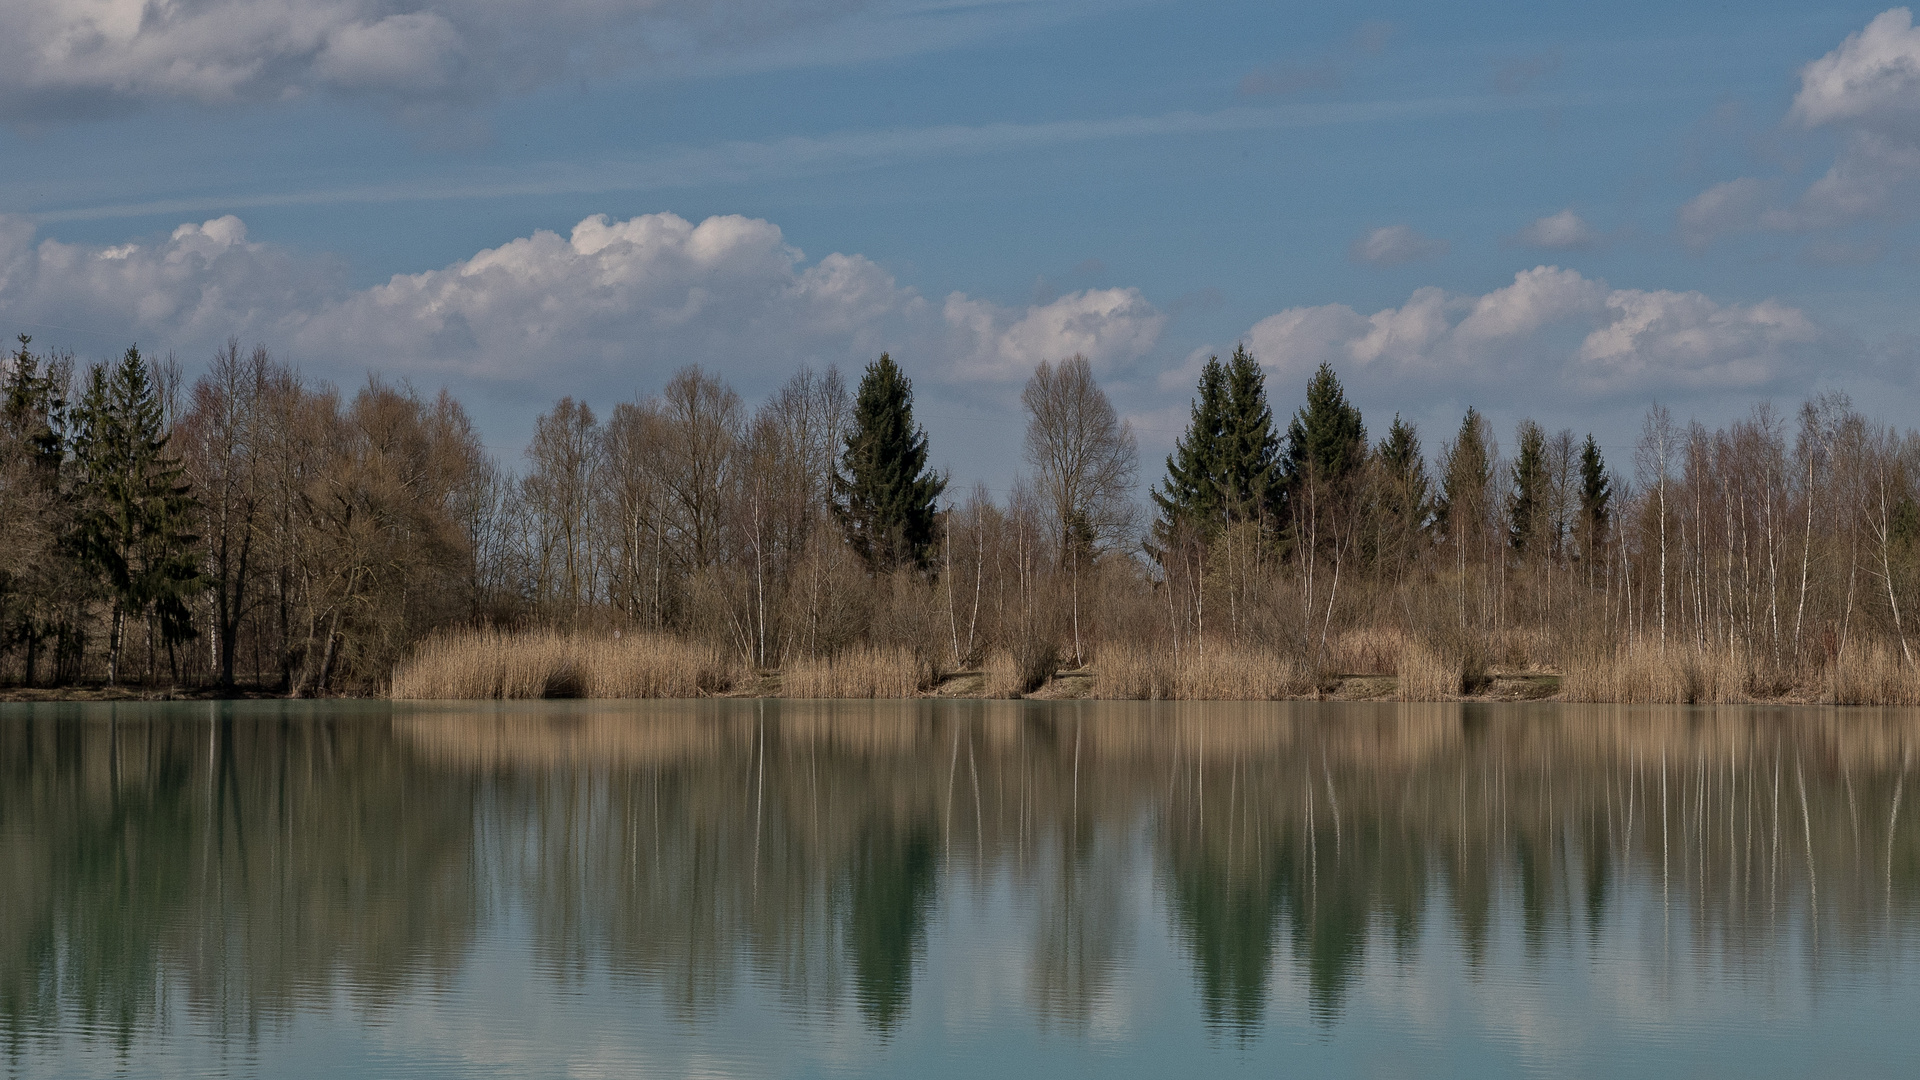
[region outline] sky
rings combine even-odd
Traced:
[[[1520,418],[1595,434],[1624,472],[1649,404],[1711,424],[1838,390],[1878,422],[1905,425],[1919,403],[1920,33],[1908,9],[1868,4],[1306,4],[1057,0],[10,0],[0,17],[0,331],[97,361],[127,348],[175,356],[192,378],[230,335],[349,390],[373,373],[462,398],[500,462],[516,468],[536,416],[565,394],[605,412],[698,363],[756,403],[803,365],[856,374],[884,349],[911,375],[934,455],[956,486],[1008,490],[1022,470],[1020,390],[1036,363],[1083,353],[1140,441],[1144,487],[1183,427],[1200,364],[1244,342],[1264,366],[1277,415],[1297,409],[1314,368],[1331,363],[1377,437],[1396,413],[1417,423],[1431,453],[1475,405],[1507,445]]]

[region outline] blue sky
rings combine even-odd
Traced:
[[[1901,422],[1914,406],[1920,247],[1910,211],[1920,190],[1920,37],[1906,11],[1874,5],[1299,5],[1038,0],[1022,3],[430,0],[18,0],[0,19],[0,328],[95,359],[136,340],[195,369],[231,333],[347,386],[373,368],[466,399],[496,452],[511,465],[536,413],[565,393],[602,407],[655,390],[683,363],[702,363],[756,399],[803,363],[852,371],[886,347],[913,373],[939,462],[1002,489],[1019,470],[1017,390],[1036,361],[1084,351],[1140,435],[1147,478],[1181,424],[1197,361],[1247,340],[1267,367],[1277,410],[1291,411],[1314,364],[1331,361],[1377,430],[1397,411],[1419,421],[1431,450],[1475,403],[1506,433],[1520,416],[1597,432],[1622,464],[1650,400],[1715,423],[1768,399],[1790,407],[1812,390],[1844,389],[1879,420]]]

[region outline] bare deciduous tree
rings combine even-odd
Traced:
[[[1118,418],[1106,394],[1096,384],[1088,359],[1077,354],[1055,366],[1043,360],[1021,393],[1029,419],[1025,440],[1026,461],[1034,470],[1037,492],[1050,511],[1058,560],[1068,568],[1072,582],[1075,662],[1084,663],[1079,588],[1083,565],[1105,550],[1129,540],[1136,528],[1137,509],[1131,497],[1137,470],[1137,446],[1129,423]]]

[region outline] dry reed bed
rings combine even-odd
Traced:
[[[1397,678],[1396,697],[1402,701],[1442,701],[1458,697],[1464,690],[1464,671],[1461,661],[1447,659],[1437,651],[1416,640],[1408,639],[1403,644],[1394,666]]]
[[[733,687],[736,673],[717,649],[663,635],[630,634],[619,637],[593,637],[541,631],[512,634],[482,631],[430,639],[394,672],[391,697],[401,700],[473,700],[551,698],[689,698],[721,693]]]
[[[662,635],[632,634],[616,638],[541,631],[512,634],[484,631],[431,639],[394,672],[391,695],[403,700],[690,698],[725,693],[742,685],[743,673],[717,648]],[[1793,678],[1739,653],[1637,642],[1632,645],[1568,662],[1558,697],[1573,702],[1656,704],[1740,703],[1793,700],[1855,705],[1920,706],[1920,670],[1898,651],[1876,644],[1848,649],[1827,665]],[[1109,642],[1101,647],[1091,667],[1090,697],[1113,700],[1280,700],[1318,696],[1315,673],[1306,665],[1277,653],[1220,645],[1183,649],[1177,660],[1169,650]],[[788,698],[914,698],[930,693],[940,673],[907,648],[856,647],[831,657],[790,661],[781,672],[780,694]],[[1397,677],[1395,697],[1403,701],[1452,701],[1469,692],[1462,660],[1451,651],[1396,632],[1345,635],[1330,652],[1336,667],[1349,675],[1389,671]],[[1034,677],[1007,650],[994,650],[982,665],[982,697],[1011,699],[1031,690]]]
[[[996,699],[1007,699],[1021,697],[1023,690],[1018,663],[1009,649],[999,648],[989,653],[982,668],[983,680],[982,697]]]
[[[1104,645],[1094,660],[1091,696],[1095,698],[1125,700],[1279,700],[1309,696],[1317,689],[1312,672],[1289,658],[1269,652],[1213,645],[1205,650],[1187,649],[1176,660],[1169,652],[1136,648],[1122,644]]]
[[[794,660],[782,667],[781,696],[788,698],[907,698],[919,696],[935,684],[937,674],[931,664],[903,647],[881,648],[858,646],[830,657]]]

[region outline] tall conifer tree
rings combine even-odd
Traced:
[[[1151,494],[1159,515],[1154,529],[1162,545],[1175,529],[1181,526],[1204,533],[1217,525],[1220,518],[1219,476],[1223,470],[1224,442],[1228,410],[1228,372],[1216,357],[1210,357],[1202,369],[1185,434],[1176,440],[1174,451],[1167,457],[1167,476]]]
[[[1523,556],[1531,550],[1549,550],[1550,546],[1543,546],[1535,541],[1552,539],[1541,535],[1546,522],[1549,482],[1545,432],[1535,421],[1523,420],[1517,430],[1518,456],[1511,468],[1511,490],[1508,496],[1509,544],[1515,552]]]
[[[1597,561],[1599,549],[1605,540],[1610,518],[1611,482],[1599,446],[1590,433],[1586,439],[1581,452],[1580,524],[1581,532],[1582,555],[1590,564]]]
[[[84,593],[76,588],[76,567],[67,542],[72,528],[72,507],[66,467],[68,406],[64,399],[70,370],[63,358],[38,356],[29,350],[30,336],[22,334],[15,355],[2,361],[6,376],[0,388],[0,523],[4,523],[5,547],[0,552],[0,648],[18,647],[23,651],[25,683],[33,685],[44,645],[51,639],[71,645],[78,640],[75,600]]]
[[[111,603],[108,682],[117,680],[126,619],[157,617],[162,638],[171,644],[194,636],[187,600],[204,584],[197,567],[197,537],[190,532],[194,503],[180,462],[168,454],[162,404],[137,347],[131,347],[116,366],[99,365],[89,369],[86,388],[75,414],[75,454],[80,467],[78,544],[84,558],[94,570]]]
[[[929,563],[936,532],[935,501],[945,488],[947,479],[926,469],[929,451],[925,432],[913,420],[911,382],[885,352],[867,368],[859,386],[841,464],[834,478],[835,512],[851,544],[873,572],[884,573],[905,565],[924,569]]]
[[[1309,384],[1306,403],[1289,424],[1285,457],[1285,480],[1291,494],[1296,494],[1309,481],[1331,486],[1345,481],[1365,459],[1368,438],[1360,411],[1346,400],[1344,390],[1330,365],[1322,362]]]
[[[1279,438],[1265,388],[1264,372],[1243,344],[1236,348],[1226,370],[1226,410],[1220,488],[1229,520],[1275,522],[1280,505],[1283,488]]]
[[[1416,427],[1396,414],[1387,433],[1375,450],[1381,480],[1375,505],[1380,532],[1376,545],[1376,555],[1403,557],[1413,552],[1415,539],[1426,526],[1431,514],[1431,482]]]
[[[1441,457],[1441,494],[1435,505],[1436,526],[1449,541],[1457,544],[1470,543],[1477,538],[1488,517],[1488,486],[1492,478],[1494,450],[1487,429],[1487,421],[1472,407],[1468,407],[1456,439],[1443,449]]]

